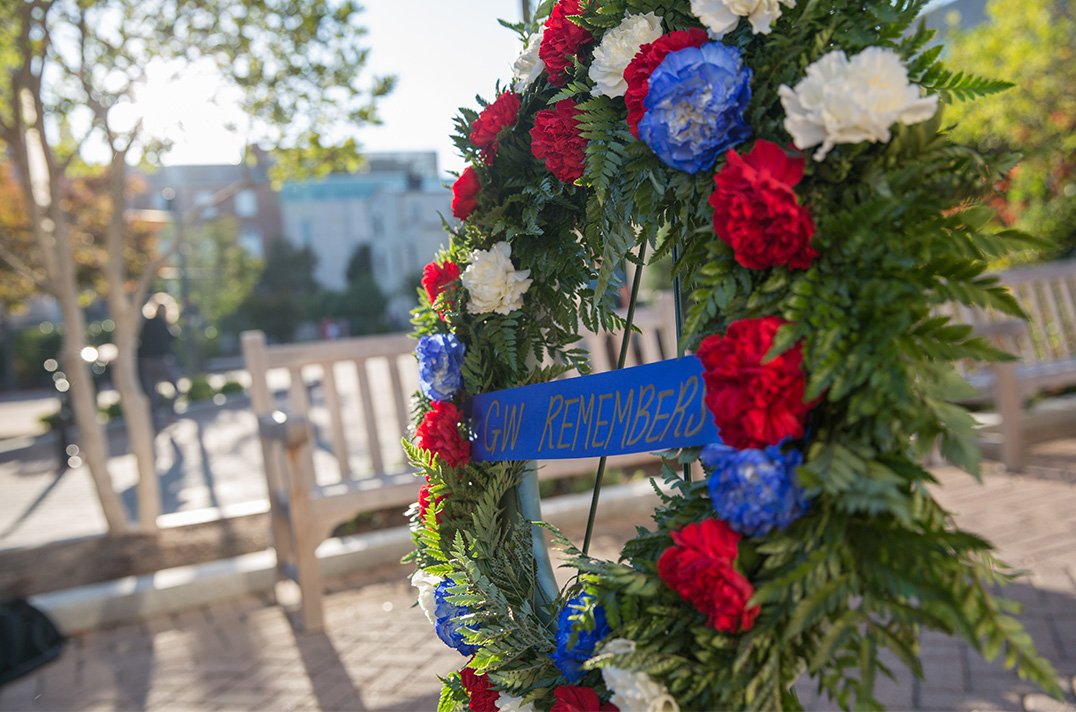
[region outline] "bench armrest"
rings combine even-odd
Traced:
[[[259,416],[258,421],[260,435],[267,440],[281,443],[285,448],[290,449],[297,447],[307,441],[309,437],[309,431],[306,418],[302,416],[289,415],[282,410],[275,410],[270,414]]]

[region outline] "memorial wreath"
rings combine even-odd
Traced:
[[[469,164],[453,185],[451,243],[425,268],[415,320],[420,380],[409,458],[426,480],[412,513],[417,600],[442,640],[469,660],[445,680],[440,709],[507,710],[799,709],[793,683],[806,672],[840,706],[876,707],[875,678],[897,660],[921,676],[917,637],[922,626],[962,636],[989,658],[1001,653],[1020,674],[1056,692],[1056,677],[993,587],[1013,574],[992,557],[988,542],[959,528],[931,495],[923,458],[932,447],[973,474],[978,465],[970,417],[956,402],[967,390],[953,363],[1007,357],[945,314],[951,302],[1021,316],[1020,306],[986,269],[1033,238],[996,227],[982,204],[1014,159],[955,144],[946,135],[943,106],[1001,90],[1006,83],[945,70],[932,32],[916,19],[927,0],[563,0],[542,2],[533,25],[514,25],[525,45],[510,83],[478,111],[461,109],[455,142]],[[534,459],[623,452],[660,449],[664,482],[652,529],[640,529],[614,563],[587,556],[593,518],[581,549],[540,521]],[[672,259],[681,358],[609,374],[562,379],[589,370],[579,331],[630,331],[643,266]],[[556,540],[576,574],[563,591],[552,580],[543,535]],[[627,262],[635,265],[627,310],[616,309]]]

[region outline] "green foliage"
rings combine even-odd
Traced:
[[[1001,95],[955,107],[950,115],[955,139],[988,150],[1016,151],[1024,155],[1015,169],[1006,173],[1002,195],[993,201],[1002,223],[1042,238],[1046,244],[1034,246],[1033,253],[1048,257],[1073,255],[1076,248],[1076,103],[1072,88],[1076,83],[1076,20],[1066,0],[992,0],[987,3],[988,22],[966,30],[951,29],[947,34],[947,62],[957,71],[974,71],[1011,80],[1015,87]]]
[[[237,381],[233,380],[227,380],[219,389],[219,393],[223,395],[241,395],[245,393],[245,389],[243,385]]]
[[[697,462],[700,448],[664,453],[662,489],[652,528],[639,530],[614,563],[590,558],[551,527],[546,527],[577,575],[551,605],[538,590],[530,524],[520,518],[516,499],[523,464],[475,462],[455,469],[408,443],[408,457],[441,500],[421,519],[412,511],[416,566],[455,582],[449,599],[470,611],[459,619],[466,639],[480,648],[472,663],[502,690],[548,705],[561,678],[547,657],[554,644],[550,624],[568,596],[586,589],[604,606],[614,637],[635,641],[635,653],[598,652],[586,665],[592,670],[610,665],[648,673],[670,692],[682,709],[801,709],[792,685],[804,673],[841,708],[879,708],[875,678],[894,675],[890,655],[919,676],[918,637],[923,627],[961,636],[988,658],[1003,652],[1010,667],[1056,694],[1056,677],[992,588],[1013,574],[990,556],[988,543],[959,529],[929,494],[933,476],[920,465],[923,452],[937,442],[945,456],[974,474],[979,461],[969,414],[954,402],[967,393],[954,362],[1010,359],[949,316],[956,304],[1022,317],[1022,309],[989,271],[994,263],[1041,243],[1018,230],[998,229],[993,210],[980,204],[1013,166],[1010,153],[968,147],[954,140],[945,111],[913,126],[893,125],[889,141],[839,145],[821,162],[810,160],[795,191],[817,228],[811,244],[820,254],[809,269],[746,269],[714,232],[710,198],[724,155],[711,170],[692,175],[669,169],[627,130],[623,101],[590,95],[589,50],[580,55],[573,78],[557,89],[540,80],[521,93],[520,117],[501,137],[496,157],[488,165],[467,138],[479,111],[461,109],[454,140],[479,177],[478,207],[462,226],[450,227],[451,245],[439,258],[466,268],[471,251],[509,241],[514,268],[531,270],[525,309],[508,314],[470,314],[466,289],[454,286],[432,306],[423,293],[412,318],[416,335],[451,332],[466,344],[461,402],[471,395],[554,378],[571,368],[586,372],[585,355],[574,347],[581,329],[610,330],[624,326],[613,305],[624,261],[666,265],[690,294],[682,348],[690,348],[738,320],[779,314],[786,319],[769,356],[800,349],[810,405],[809,435],[793,443],[806,457],[796,476],[810,498],[809,511],[785,530],[740,539],[736,567],[755,589],[751,604],[762,607],[753,629],[735,635],[718,631],[658,577],[657,563],[678,529],[714,516],[706,481],[685,481],[673,467]],[[911,78],[947,105],[996,93],[1009,84],[943,64],[931,31],[915,23],[926,0],[810,0],[785,9],[772,33],[755,35],[744,21],[722,40],[739,48],[755,75],[747,113],[754,138],[789,145],[778,87],[797,83],[807,66],[836,47],[851,55],[871,45],[892,48],[905,61]],[[530,154],[528,136],[536,112],[569,97],[580,107],[579,130],[587,140],[585,171],[572,185],[561,184]],[[610,0],[584,3],[577,23],[598,35],[618,25],[625,13],[658,12],[667,30],[698,26],[683,0]],[[443,700],[464,703],[450,677]],[[431,404],[416,396],[414,418],[420,421]]]
[[[190,384],[185,394],[188,402],[194,403],[209,400],[216,394],[216,390],[211,386],[207,378],[204,374],[197,374],[190,379]]]
[[[279,236],[271,240],[267,248],[264,267],[253,289],[242,302],[236,316],[240,328],[255,328],[263,330],[271,338],[278,341],[287,341],[291,339],[299,323],[307,316],[310,303],[318,287],[313,275],[316,257],[308,246],[296,247],[286,238]]]
[[[18,383],[25,387],[51,387],[52,377],[43,367],[45,360],[51,358],[59,360],[62,338],[62,331],[56,328],[50,323],[45,323],[37,327],[23,329],[5,338],[11,339],[11,350],[4,349],[5,353],[10,353],[12,360],[11,366]]]
[[[318,294],[311,307],[310,317],[316,320],[324,318],[343,318],[347,320],[350,335],[376,334],[387,330],[385,315],[387,300],[373,276],[369,245],[358,245],[350,257],[346,271],[348,283],[344,291],[323,291]]]
[[[251,292],[266,267],[263,260],[249,253],[240,243],[238,225],[234,218],[223,218],[209,223],[200,229],[194,230],[187,236],[187,270],[195,282],[191,292],[191,300],[207,324],[221,329],[226,319],[238,309]]]

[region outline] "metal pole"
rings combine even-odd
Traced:
[[[525,25],[529,25],[531,21],[531,15],[530,0],[521,0],[522,16],[522,20]]]
[[[645,238],[639,248],[639,261],[633,279],[630,299],[626,316],[625,325],[616,367],[617,371],[623,368],[631,339],[634,315],[647,247],[647,242]],[[597,469],[582,550],[583,555],[588,553],[593,531],[600,492],[607,462],[607,456],[603,455],[600,459]]]
[[[533,523],[542,519],[541,512],[538,473],[536,464],[532,461],[527,463],[523,479],[515,489],[515,497],[507,500],[508,507],[514,506],[523,519],[530,523],[532,546],[536,570],[536,587],[532,598],[536,615],[547,625],[553,625],[551,607],[560,592],[553,570],[544,531],[541,527]],[[507,520],[511,520],[515,515],[510,513]]]
[[[179,321],[181,326],[181,337],[185,352],[183,360],[184,372],[193,373],[196,369],[196,345],[191,322],[191,294],[188,270],[188,259],[185,241],[185,210],[177,189],[169,187],[162,192],[172,214],[172,219],[175,232],[174,238],[177,244],[177,265],[179,273],[180,309]]]
[[[679,243],[674,243],[672,250],[672,257],[674,269],[674,278],[673,282],[675,326],[677,345],[677,357],[682,357],[686,351],[682,336],[683,317],[682,312],[682,289],[680,276],[676,268],[679,261]],[[691,463],[685,463],[683,469],[684,479],[687,483],[692,481]]]

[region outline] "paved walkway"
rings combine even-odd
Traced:
[[[62,659],[0,691],[0,710],[131,709],[182,710],[434,710],[440,683],[436,678],[462,666],[463,658],[440,643],[414,602],[404,567],[393,567],[333,582],[327,600],[327,634],[295,633],[284,613],[268,600],[245,598],[76,637]],[[1008,562],[1027,568],[1031,576],[1006,588],[1009,596],[1025,604],[1024,621],[1040,649],[1058,669],[1068,702],[1049,699],[996,664],[985,663],[961,641],[925,634],[922,654],[927,677],[920,683],[901,673],[897,682],[879,681],[880,697],[893,710],[1076,710],[1073,688],[1076,676],[1076,439],[1038,447],[1025,474],[1011,477],[988,470],[981,488],[969,476],[946,467],[938,470],[941,502],[956,513],[960,524],[992,539]],[[596,555],[612,557],[632,529],[633,521],[603,522],[594,546]],[[815,699],[808,685],[800,684],[801,697],[808,709],[829,709],[833,706]]]
[[[235,398],[222,407],[206,403],[196,404],[182,416],[171,419],[155,437],[156,459],[164,514],[222,508],[261,501],[267,498],[256,421],[246,398]],[[107,530],[87,466],[60,469],[53,436],[0,438],[0,545],[0,549],[30,547],[66,539],[100,535]],[[137,470],[121,423],[107,427],[110,451],[109,468],[115,490],[120,493],[131,519],[135,519]],[[8,423],[8,431],[20,432],[33,425],[30,412],[44,407],[54,409],[54,401],[40,393],[36,399],[0,398],[0,423]],[[311,417],[319,438],[315,456],[319,474],[337,472],[336,459],[327,440],[327,420],[321,388],[311,387]],[[354,373],[338,372],[336,377],[348,432],[363,432]],[[389,434],[396,421],[389,377],[371,373],[376,415]],[[356,477],[374,477],[370,455],[362,437],[350,440],[351,465]],[[389,473],[408,470],[399,441],[383,436],[381,459]],[[270,383],[282,407],[287,387],[287,372],[271,371]],[[405,393],[417,389],[417,375],[412,368],[401,373]],[[231,373],[232,379],[246,380],[245,374]],[[386,368],[380,362],[370,368]]]
[[[163,512],[170,513],[231,505],[263,499],[266,494],[255,420],[245,399],[223,407],[205,407],[168,423],[155,439]],[[59,469],[54,441],[49,435],[19,449],[0,453],[0,491],[5,492],[0,504],[0,549],[34,546],[59,540],[105,534],[106,524],[86,465],[70,469]],[[113,483],[133,520],[136,498],[137,471],[133,455],[129,452],[125,429],[121,427],[107,428],[111,457],[109,463]]]

